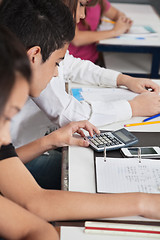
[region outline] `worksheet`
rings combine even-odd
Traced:
[[[102,193],[116,193],[135,192],[156,193],[160,193],[160,160],[142,159],[140,163],[138,158],[108,158],[105,162],[103,157],[96,157],[96,174],[97,188],[97,192]]]
[[[80,101],[85,100],[89,102],[92,101],[98,101],[107,102],[120,100],[127,99],[125,100],[130,100],[139,94],[137,94],[125,88],[119,87],[121,88],[89,88],[85,87],[83,88],[72,88],[71,90],[72,94],[76,99]]]

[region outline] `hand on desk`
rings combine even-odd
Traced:
[[[75,133],[77,133],[81,135],[79,136],[85,137],[85,135],[83,131],[81,130],[83,129],[87,130],[89,132],[90,136],[93,136],[94,133],[99,134],[100,134],[100,131],[93,125],[86,120],[84,121],[82,121],[72,122],[61,128],[51,133],[47,136],[46,136],[48,140],[47,140],[52,146],[52,148],[57,147],[61,147],[70,145],[74,145],[86,147],[89,146],[89,143],[85,140],[81,138],[77,138],[72,135]]]
[[[113,31],[115,32],[115,36],[118,36],[129,31],[130,27],[132,26],[132,22],[128,19],[125,19],[127,18],[121,16],[121,18],[120,16],[114,26]]]
[[[152,91],[158,94],[160,91],[160,86],[154,82],[149,79],[141,78],[136,78],[128,76],[129,75],[120,74],[117,79],[117,86],[125,86],[130,90],[136,93],[139,93],[148,92],[147,88],[148,89],[152,89]]]
[[[132,109],[132,116],[152,116],[156,114],[160,113],[160,97],[157,93],[153,92],[145,92],[137,96],[132,100],[129,101],[130,104]]]

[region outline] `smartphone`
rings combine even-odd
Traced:
[[[145,147],[140,147],[141,148],[141,157],[144,158],[160,158],[160,147],[156,146],[149,146]],[[131,147],[127,148],[121,148],[121,150],[122,154],[126,157],[138,157],[138,149],[139,147]]]

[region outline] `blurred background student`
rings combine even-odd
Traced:
[[[85,19],[81,19],[80,23],[77,24],[76,29],[76,33],[74,38],[72,42],[69,47],[69,53],[73,55],[74,57],[78,57],[82,59],[83,60],[89,60],[99,65],[103,66],[103,63],[101,57],[99,59],[99,54],[96,49],[96,42],[97,42],[104,39],[116,37],[126,32],[131,28],[132,22],[125,14],[121,12],[117,9],[112,6],[108,0],[90,0],[86,9],[86,15]],[[98,27],[101,22],[101,18],[102,16],[106,17],[112,21],[114,21],[113,27],[111,30],[97,31]]]

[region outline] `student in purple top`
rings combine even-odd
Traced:
[[[81,19],[80,23],[76,25],[76,33],[74,38],[72,42],[69,47],[69,52],[75,57],[79,57],[83,60],[89,60],[93,62],[94,63],[98,63],[98,60],[99,54],[96,49],[96,42],[97,42],[104,39],[116,37],[128,31],[132,25],[132,21],[128,18],[126,17],[124,13],[121,12],[110,4],[108,0],[97,0],[95,1],[93,0],[88,3],[88,7],[86,7],[86,16],[84,20]],[[101,31],[97,31],[102,16],[104,16],[115,22],[114,26],[111,30]]]

